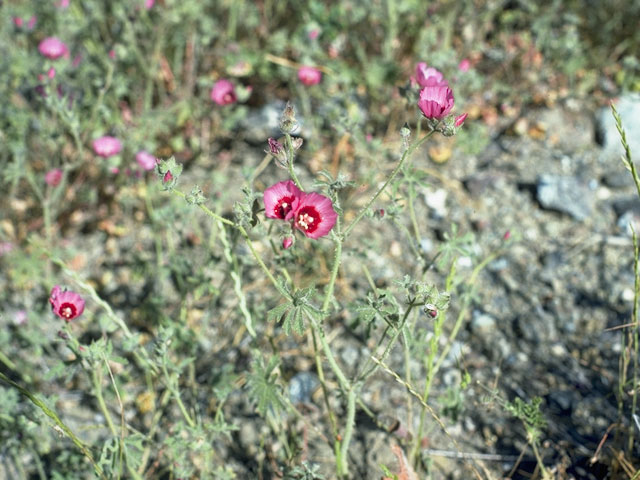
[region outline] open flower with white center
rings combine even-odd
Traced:
[[[85,301],[78,293],[71,291],[61,291],[60,287],[56,284],[51,291],[49,301],[52,307],[52,311],[58,316],[68,322],[82,314],[85,306]]]
[[[299,204],[300,198],[305,194],[290,180],[286,180],[275,184],[265,190],[263,197],[265,208],[265,215],[269,218],[287,220],[291,219]]]
[[[294,226],[301,231],[309,238],[317,239],[328,234],[336,223],[337,215],[330,199],[320,194],[314,192],[307,194],[303,194],[293,216]]]

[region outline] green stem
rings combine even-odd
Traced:
[[[99,364],[92,366],[92,379],[95,391],[96,398],[99,406],[107,423],[109,429],[114,437],[119,437],[107,407],[102,394],[102,387],[101,383],[102,377],[102,366]]]
[[[415,189],[413,185],[410,185],[409,190],[408,205],[410,217],[414,232],[416,243],[419,247],[421,239],[419,228],[416,215],[414,206],[415,194]]]
[[[355,418],[357,393],[355,386],[351,386],[347,394],[347,414],[345,422],[345,428],[341,443],[339,462],[337,460],[337,467],[338,475],[345,478],[348,478],[348,452],[351,439],[353,432],[353,428],[355,424]]]
[[[338,217],[335,227],[337,233],[333,235],[335,247],[334,254],[334,260],[330,277],[329,282],[327,285],[324,299],[322,307],[322,310],[325,315],[328,315],[328,308],[334,293],[335,283],[341,262],[342,248],[342,242],[340,234],[339,236],[340,226],[340,221]]]
[[[345,228],[343,235],[345,239],[351,231],[364,216],[371,206],[386,188],[395,178],[400,171],[404,163],[416,149],[420,146],[435,132],[433,130],[429,132],[422,138],[410,146],[403,154],[399,162],[386,181],[371,198],[367,203],[360,211],[351,223]]]
[[[634,301],[632,317],[633,329],[633,338],[632,340],[634,353],[633,358],[633,372],[632,395],[631,418],[636,418],[638,391],[640,387],[638,384],[639,354],[639,337],[640,327],[638,324],[638,301],[640,294],[640,273],[638,265],[640,254],[640,248],[636,234],[632,226],[632,232],[634,251]],[[632,424],[629,429],[629,436],[627,446],[627,453],[632,454],[634,443],[634,427]]]
[[[197,206],[213,219],[226,225],[236,228],[245,239],[248,246],[253,256],[262,270],[274,286],[283,297],[290,300],[290,295],[277,281],[273,275],[269,270],[253,246],[253,244],[246,230],[241,226],[217,214],[204,205],[200,204]],[[172,192],[186,199],[186,195],[182,192],[172,188]]]
[[[184,404],[181,399],[176,383],[170,376],[167,370],[166,366],[163,361],[162,370],[164,375],[167,382],[167,385],[177,403],[180,410],[183,416],[191,428],[195,428],[196,424],[188,412]]]
[[[304,189],[294,170],[294,165],[295,151],[293,147],[291,135],[287,132],[285,135],[285,145],[287,156],[287,165],[289,174],[292,179],[298,188],[302,191],[304,191]]]
[[[248,308],[246,298],[242,289],[242,285],[240,268],[237,259],[237,257],[232,255],[232,251],[224,229],[224,225],[218,222],[218,226],[220,229],[220,239],[224,249],[224,255],[231,268],[231,276],[233,283],[233,287],[239,302],[239,306],[244,318],[247,330],[251,337],[256,338],[257,335],[253,327],[253,320]]]
[[[34,395],[29,391],[7,377],[0,371],[0,379],[19,391],[24,395],[47,416],[52,419],[60,430],[65,433],[87,458],[91,463],[100,478],[106,480],[106,478],[102,470],[93,457],[89,449],[70,429],[59,417],[56,413],[52,410],[41,400]]]

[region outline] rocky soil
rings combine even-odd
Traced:
[[[631,176],[620,162],[619,138],[607,111],[590,111],[578,102],[566,102],[549,109],[529,111],[518,123],[496,132],[482,152],[470,156],[455,149],[448,162],[432,163],[425,150],[417,153],[415,162],[430,173],[430,186],[421,189],[416,213],[428,233],[420,244],[425,256],[434,256],[438,244],[454,222],[461,232],[474,232],[477,251],[486,253],[505,244],[504,233],[512,236],[503,253],[481,273],[478,290],[467,319],[438,376],[432,395],[436,412],[445,410],[448,391],[454,391],[465,368],[471,376],[471,385],[460,392],[456,421],[442,414],[447,434],[433,421],[423,445],[432,460],[432,478],[474,479],[473,468],[489,478],[530,478],[536,467],[533,453],[527,448],[524,427],[501,408],[498,400],[541,398],[547,425],[543,432],[543,459],[559,478],[606,479],[614,452],[605,445],[594,459],[599,443],[618,418],[616,396],[622,330],[613,328],[630,322],[633,303],[633,247],[629,224],[640,230],[640,203]],[[358,414],[352,459],[355,478],[374,479],[381,477],[380,463],[397,468],[391,445],[403,442],[416,425],[408,425],[405,387],[381,370],[364,386],[363,401],[377,415],[377,423],[364,413]],[[133,253],[143,262],[151,245],[151,232],[142,229],[135,235],[109,235],[110,224],[100,224],[94,239],[70,246],[80,251],[77,268],[102,272],[95,280],[105,298],[118,309],[141,302],[148,293],[148,281],[134,281],[131,263],[121,261]],[[302,338],[278,336],[289,398],[301,408],[308,419],[283,418],[304,440],[306,460],[320,465],[320,471],[332,479],[332,452],[326,440],[329,435],[309,345]],[[227,417],[237,423],[240,429],[218,449],[241,478],[276,478],[271,454],[280,447],[277,441],[264,447],[259,442],[269,432],[241,389],[227,403]],[[248,341],[228,335],[234,332],[236,301],[231,295],[222,306],[223,318],[211,319],[209,330],[198,337],[202,351],[209,352],[196,362],[195,378],[207,374],[213,363],[246,366],[250,356]],[[263,146],[257,146],[248,139],[215,148],[216,169],[224,172],[224,183],[204,165],[188,167],[180,183],[201,182],[205,176],[225,199],[239,198],[240,192],[223,186],[243,183],[242,168],[255,169],[263,159]],[[363,224],[359,233],[379,249],[367,256],[374,281],[383,284],[414,270],[413,258],[392,221]],[[354,371],[372,346],[348,328],[348,315],[334,317],[329,335],[347,371]],[[640,99],[626,96],[618,106],[634,153],[640,154]],[[258,277],[245,279],[249,301],[259,301],[263,282]],[[76,418],[87,418],[78,398],[62,397],[62,411],[73,409]],[[347,297],[366,293],[366,281],[352,285],[338,284],[338,292]],[[192,226],[174,225],[176,229],[184,228],[185,245],[197,244],[199,218]],[[343,267],[345,279],[358,277],[360,259],[347,257]],[[93,215],[108,217],[114,212],[84,212],[69,220],[73,229]],[[387,361],[395,371],[403,372],[402,354],[398,348]],[[192,314],[194,322],[209,315],[204,308]],[[434,269],[428,279],[441,284],[443,276]],[[222,283],[221,272],[210,272],[212,284]],[[471,264],[463,257],[457,263],[462,272]],[[458,308],[454,297],[449,318],[454,319]],[[414,378],[420,378],[421,367],[416,362]],[[340,397],[330,398],[340,410]],[[633,421],[631,417],[621,419],[628,427]]]

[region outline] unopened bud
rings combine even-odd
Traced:
[[[283,150],[283,146],[279,142],[272,138],[268,138],[268,144],[270,149],[270,153],[276,156],[282,152]]]
[[[281,131],[286,134],[287,133],[291,134],[298,128],[298,124],[295,116],[295,112],[293,107],[288,101],[281,117],[280,126]]]
[[[299,150],[303,144],[303,139],[299,137],[295,137],[297,138],[292,138],[292,146],[294,150],[295,151]]]
[[[294,240],[293,241],[293,237],[285,237],[283,240],[282,245],[284,249],[286,249],[290,248],[293,244]]]
[[[438,314],[438,311],[436,306],[432,304],[426,304],[424,307],[424,312],[432,318],[436,318]]]
[[[461,127],[466,119],[468,115],[468,113],[463,113],[465,114],[460,115],[455,118],[454,125],[457,128]]]

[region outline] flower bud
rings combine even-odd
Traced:
[[[279,166],[286,168],[287,166],[287,153],[283,145],[279,142],[273,138],[268,139],[269,150],[265,153],[270,153],[277,161]]]
[[[438,311],[436,306],[432,304],[426,304],[423,309],[425,313],[431,317],[432,318],[436,318],[438,314]]]
[[[281,117],[280,126],[281,131],[286,134],[288,133],[290,134],[294,132],[298,129],[298,123],[295,117],[295,111],[293,107],[288,101]]]
[[[293,244],[294,240],[293,241],[293,237],[289,236],[283,239],[283,241],[282,245],[284,249],[286,249],[290,248]]]
[[[466,119],[468,115],[468,113],[463,113],[465,114],[460,115],[455,118],[454,125],[457,128],[461,127]]]

